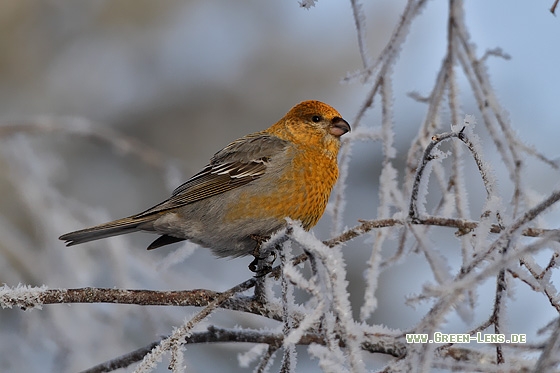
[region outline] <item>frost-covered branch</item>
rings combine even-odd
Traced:
[[[427,181],[423,181],[424,173],[428,164],[435,159],[445,156],[440,153],[433,155],[437,150],[438,145],[442,142],[453,138],[457,138],[467,145],[477,165],[489,199],[495,196],[495,181],[491,172],[483,160],[480,153],[479,146],[465,136],[464,132],[465,126],[459,131],[440,134],[432,136],[432,140],[425,149],[424,154],[417,170],[412,189],[409,210],[409,218],[414,221],[420,216],[418,208],[419,199],[425,199],[424,191],[420,196],[420,190],[422,185],[426,185]],[[500,220],[499,212],[497,218]]]
[[[270,346],[277,349],[282,345],[285,337],[283,333],[261,330],[239,329],[226,329],[210,325],[206,331],[194,332],[189,336],[185,337],[184,344],[228,343],[243,343],[262,344]],[[156,341],[148,345],[131,352],[85,370],[80,373],[95,373],[108,372],[127,367],[142,360],[146,354],[147,354],[163,340],[168,337],[163,337],[160,341]],[[405,355],[406,351],[406,347],[403,343],[387,337],[379,336],[370,336],[362,345],[362,349],[370,353],[378,353],[396,357],[401,357]],[[327,344],[323,336],[316,333],[303,333],[297,344],[303,346],[314,344],[321,345]],[[459,354],[454,349],[450,349],[449,355],[454,354]],[[340,346],[344,348],[344,341],[339,341]]]
[[[357,74],[359,76],[363,76],[365,81],[369,81],[371,76],[375,73],[370,89],[366,96],[351,125],[353,131],[357,130],[360,126],[363,119],[366,114],[373,106],[375,97],[380,91],[385,79],[389,85],[392,68],[398,59],[402,50],[401,46],[405,41],[413,21],[420,13],[426,2],[425,0],[409,0],[398,23],[395,27],[391,37],[375,62],[368,69]],[[351,160],[353,141],[344,141],[340,151],[339,159],[340,169],[339,179],[333,192],[332,212],[333,220],[333,229],[334,233],[340,233],[343,226],[343,215],[345,207],[345,194],[346,180],[348,176],[348,164]],[[352,81],[356,75],[345,78]],[[357,32],[362,39],[363,30]]]
[[[179,349],[185,342],[186,338],[190,336],[194,327],[205,319],[221,305],[234,295],[249,289],[254,285],[254,281],[248,280],[229,289],[221,293],[204,308],[182,325],[174,330],[171,335],[161,340],[159,344],[152,349],[149,353],[144,356],[142,361],[134,371],[139,372],[150,371],[162,359],[162,355],[166,352]]]
[[[560,349],[560,318],[557,318],[554,327],[551,332],[551,335],[546,343],[542,353],[539,358],[534,370],[536,372],[543,372],[550,371],[560,363],[558,352]]]
[[[355,22],[356,31],[358,39],[358,44],[362,61],[363,67],[366,71],[370,65],[369,56],[367,51],[365,33],[366,33],[365,16],[363,12],[362,5],[356,0],[350,0],[351,5]]]
[[[205,307],[219,297],[222,293],[210,290],[201,289],[176,291],[134,290],[108,288],[97,288],[49,289],[45,287],[36,288],[24,286],[19,286],[12,288],[5,285],[0,288],[0,305],[4,308],[18,307],[25,310],[27,309],[40,308],[44,305],[50,304],[95,303],[130,304],[144,306],[188,306]],[[247,296],[236,296],[220,304],[220,308],[259,314],[264,314],[263,305]],[[251,287],[255,280],[249,279],[246,286]],[[280,319],[281,315],[273,315],[269,313],[268,317]]]
[[[23,285],[0,287],[1,308],[44,309],[40,312],[6,311],[6,355],[14,351],[32,351],[42,337],[57,349],[53,371],[77,370],[77,364],[93,364],[114,352],[114,346],[138,347],[128,338],[129,328],[141,325],[156,342],[91,368],[85,372],[106,372],[138,364],[136,372],[151,372],[166,365],[172,373],[184,373],[185,367],[199,363],[188,347],[197,344],[251,344],[237,356],[241,370],[295,372],[306,358],[326,372],[400,372],[432,370],[502,372],[559,370],[560,293],[556,282],[560,264],[560,231],[556,219],[560,190],[532,178],[532,164],[544,167],[553,185],[560,163],[546,154],[545,147],[524,144],[523,129],[501,104],[491,78],[491,62],[509,63],[509,52],[497,46],[478,51],[463,0],[448,0],[447,14],[430,20],[439,23],[437,46],[445,44],[434,68],[416,62],[415,50],[426,51],[419,34],[408,37],[431,3],[424,0],[407,0],[390,28],[366,37],[366,23],[382,28],[369,20],[369,9],[382,9],[373,3],[351,0],[346,5],[356,33],[352,42],[359,66],[343,80],[363,85],[363,95],[355,104],[351,133],[344,137],[339,156],[339,178],[327,210],[333,220],[328,240],[321,241],[294,221],[265,244],[276,253],[280,263],[258,262],[259,274],[223,292],[206,289],[174,290],[129,290],[125,288],[185,289],[199,275],[213,285],[232,286],[211,268],[189,272],[178,266],[188,248],[180,248],[159,267],[153,265],[153,256],[140,256],[123,236],[100,242],[108,250],[58,250],[55,233],[74,220],[90,220],[99,208],[67,198],[69,188],[97,187],[91,181],[61,186],[68,179],[55,177],[66,165],[65,151],[40,152],[48,137],[102,144],[102,148],[137,161],[141,167],[175,177],[165,181],[171,186],[179,182],[173,160],[128,135],[85,119],[70,117],[34,117],[0,124],[1,164],[7,164],[8,182],[18,196],[16,217],[0,215],[2,280],[17,283],[80,286],[93,283],[105,286],[61,289]],[[517,332],[512,307],[519,306],[517,286],[541,300],[537,330],[527,344],[495,343],[459,346],[455,343],[408,343],[406,334],[453,330],[464,334]],[[354,178],[352,159],[357,157],[369,178]],[[357,151],[369,146],[381,156],[367,160]],[[398,76],[409,59],[420,73]],[[308,9],[323,4],[314,0],[301,0],[299,5]],[[50,306],[50,304],[106,303],[76,307]],[[377,55],[371,55],[381,34],[386,36]],[[407,305],[418,306],[412,316],[403,316]],[[184,319],[185,306],[194,307],[195,314]],[[78,335],[72,331],[86,324],[92,326]],[[424,112],[409,111],[404,103],[411,103]],[[427,86],[415,76],[426,78],[433,74],[431,83]],[[162,307],[118,307],[107,303]],[[386,318],[388,303],[395,311],[392,319]],[[406,122],[417,124],[411,136]],[[403,83],[411,93],[401,98]],[[80,361],[91,350],[91,362]],[[219,310],[211,326],[207,319]],[[347,209],[359,205],[359,213]],[[550,9],[554,14],[559,0]]]
[[[551,13],[555,15],[555,12],[557,7],[560,0],[555,0],[553,4],[550,9],[549,9]]]
[[[72,303],[104,303],[171,306],[205,306],[222,293],[204,289],[174,291],[132,290],[105,288],[49,289],[45,287],[36,288],[24,286],[10,287],[4,285],[0,290],[0,300],[2,307],[16,307],[24,309],[39,308],[47,304]],[[374,220],[363,220],[359,225],[344,232],[338,236],[323,242],[327,247],[334,247],[376,229],[401,226],[409,224],[445,227],[456,229],[455,235],[461,236],[469,233],[478,227],[479,222],[465,219],[458,219],[434,216],[425,216],[412,222],[402,219],[393,218]],[[260,313],[259,308],[260,304],[256,303],[249,297],[237,296],[223,303],[221,307],[233,310],[240,310],[253,313]],[[558,231],[558,230],[527,227],[520,231],[522,235],[528,237],[538,237]],[[292,265],[297,265],[307,261],[307,254],[302,254],[293,258]],[[279,277],[281,266],[276,266],[270,272],[269,277]],[[495,224],[490,226],[490,232],[496,234],[502,232],[503,228]],[[555,194],[545,201],[545,205],[550,206],[559,196]],[[257,279],[250,279],[246,281],[248,288],[253,286]],[[531,211],[529,216],[535,216],[537,212],[542,210],[542,206],[538,205],[536,211]],[[552,269],[556,263],[553,256],[547,270]],[[524,218],[523,222],[528,222],[530,218]]]
[[[107,144],[119,154],[132,156],[139,161],[157,169],[166,170],[170,165],[169,159],[157,150],[143,143],[136,138],[128,136],[118,132],[107,126],[94,122],[82,117],[57,116],[42,116],[3,123],[0,127],[0,139],[6,139],[19,134],[33,135],[34,136],[56,134],[60,133],[66,135],[80,137],[93,141],[98,141]]]

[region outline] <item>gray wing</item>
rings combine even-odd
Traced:
[[[287,141],[280,139],[265,132],[258,132],[232,142],[213,156],[209,164],[202,170],[172,192],[172,196],[167,200],[133,217],[138,218],[148,215],[179,207],[214,196],[239,187],[259,178],[265,173],[268,163],[273,156],[281,153],[287,147]]]

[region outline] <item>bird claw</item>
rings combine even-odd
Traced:
[[[268,264],[263,264],[259,262],[267,258],[263,258],[255,257],[255,258],[249,265],[249,270],[255,273],[254,278],[259,278],[264,276],[271,272],[272,268],[272,266]]]
[[[254,260],[249,264],[249,270],[254,273],[256,278],[262,277],[269,273],[272,269],[271,264],[275,261],[277,256],[275,251],[273,251],[264,256],[261,257],[260,252],[261,247],[263,242],[267,241],[271,237],[265,236],[265,237],[257,235],[251,235],[251,238],[257,242],[257,244],[252,254],[254,256]],[[273,255],[273,259],[269,262],[268,258]]]

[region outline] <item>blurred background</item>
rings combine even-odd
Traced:
[[[358,80],[342,84],[342,78],[362,68],[353,15],[348,1],[319,1],[314,9],[302,9],[296,1],[201,1],[91,0],[75,2],[65,1],[3,0],[0,5],[0,127],[42,124],[44,131],[19,131],[11,127],[0,139],[0,283],[70,288],[88,286],[158,289],[162,290],[204,288],[221,291],[249,277],[249,259],[216,259],[206,250],[195,250],[190,244],[148,252],[144,250],[154,237],[141,233],[66,249],[56,237],[69,231],[139,212],[163,200],[178,185],[200,169],[216,151],[238,137],[270,126],[299,101],[316,98],[335,107],[351,124],[370,87]],[[489,58],[487,70],[499,98],[519,136],[548,157],[556,158],[560,128],[556,109],[560,95],[559,20],[548,11],[553,1],[494,1],[466,2],[465,13],[471,37],[481,55],[488,49],[501,47],[512,59]],[[40,311],[0,310],[0,371],[78,371],[150,343],[197,310],[116,305],[50,305]],[[447,1],[432,1],[414,23],[394,72],[394,101],[397,163],[403,165],[408,147],[425,115],[426,106],[407,97],[408,92],[430,93],[445,52]],[[431,273],[411,259],[399,264],[399,270],[383,274],[378,291],[379,306],[371,322],[404,329],[414,324],[427,308],[403,306],[404,296],[418,292]],[[352,228],[359,219],[375,219],[381,145],[369,142],[355,145],[349,171],[345,225]],[[406,4],[403,0],[364,2],[367,47],[372,59],[383,49]],[[185,355],[192,372],[231,371],[237,366],[236,353],[245,351],[241,345],[190,346]],[[372,242],[356,240],[345,251],[355,313],[363,296],[362,275]],[[510,317],[533,315],[523,326],[532,331],[552,318],[546,299],[518,288],[520,302]],[[528,169],[527,177],[543,195],[558,186],[558,175],[541,165]],[[275,324],[236,313],[220,312],[211,319],[214,324],[261,327]],[[478,113],[467,82],[462,78],[460,88],[464,114]],[[330,238],[331,221],[326,215],[314,231],[320,239]],[[359,126],[374,127],[381,123],[375,107]],[[302,358],[298,366],[301,371],[313,371],[317,365]],[[508,190],[508,175],[498,168],[497,176]],[[488,298],[479,299],[481,307],[492,304],[492,282]],[[483,195],[478,178],[473,197]],[[488,160],[498,159],[489,143]],[[133,142],[145,160],[129,148]],[[119,142],[118,133],[132,143]]]

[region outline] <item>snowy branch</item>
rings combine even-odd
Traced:
[[[20,363],[38,348],[36,360],[48,355],[51,371],[76,371],[113,355],[116,345],[125,351],[136,349],[139,331],[156,341],[84,371],[90,373],[107,372],[136,365],[135,372],[151,372],[166,366],[172,373],[183,373],[197,358],[189,347],[196,344],[251,344],[237,354],[238,367],[260,373],[275,370],[290,373],[309,363],[326,372],[426,372],[435,370],[500,372],[557,371],[560,367],[560,293],[557,282],[560,264],[560,229],[557,222],[560,190],[555,188],[560,162],[546,154],[545,146],[525,144],[524,129],[501,103],[491,78],[494,63],[515,63],[516,52],[497,46],[478,51],[463,0],[448,0],[446,16],[429,8],[435,5],[425,0],[407,0],[393,20],[371,22],[370,10],[384,10],[377,4],[351,0],[346,5],[355,33],[351,42],[358,65],[342,81],[360,85],[361,98],[343,116],[351,116],[352,132],[343,138],[339,156],[339,177],[326,210],[332,228],[323,242],[292,220],[264,244],[273,255],[256,263],[257,275],[233,286],[226,275],[209,268],[179,267],[196,244],[190,243],[165,256],[165,251],[142,257],[124,236],[98,242],[108,250],[62,250],[55,233],[78,221],[86,224],[108,214],[93,199],[69,197],[98,187],[105,192],[105,164],[90,162],[104,172],[87,169],[84,180],[74,177],[70,151],[58,145],[90,143],[114,157],[126,157],[141,169],[162,174],[165,186],[174,187],[181,178],[173,160],[133,136],[122,134],[107,124],[70,116],[40,116],[0,122],[0,164],[5,176],[0,182],[4,205],[16,207],[0,217],[0,255],[2,282],[13,284],[0,286],[0,306],[6,315],[6,331],[0,335],[8,356]],[[433,338],[436,332],[453,331],[473,338],[481,334],[510,335],[527,330],[528,343],[410,342],[410,334]],[[427,17],[438,26],[437,42],[419,39],[423,32],[411,34]],[[427,44],[442,45],[436,64],[425,67],[418,53],[438,53]],[[138,175],[126,172],[116,162],[112,171],[139,185]],[[538,308],[523,328],[512,321],[517,315]],[[316,0],[298,0],[305,10],[324,5]],[[200,275],[209,289],[165,290],[191,288]],[[366,38],[367,23],[376,27],[376,32]],[[90,306],[62,307],[53,304],[86,304]],[[341,79],[330,75],[321,75],[322,81]],[[112,307],[107,304],[135,305],[144,307]],[[554,15],[559,1],[555,0],[550,9]],[[194,307],[187,318],[183,307]],[[526,291],[533,297],[528,309]],[[372,160],[363,154],[381,154]],[[144,52],[134,56],[133,61],[141,60]],[[428,87],[422,79],[431,75]],[[128,112],[118,114],[129,121]],[[161,254],[159,266],[153,262]],[[104,287],[78,287],[93,284]]]

